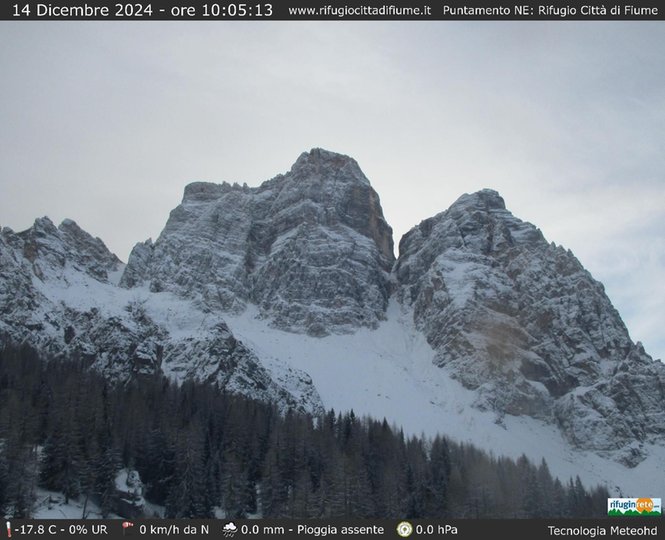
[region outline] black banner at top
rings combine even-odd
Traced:
[[[288,21],[361,20],[365,21],[392,20],[509,20],[578,20],[590,21],[601,20],[634,20],[665,21],[665,6],[658,0],[612,0],[608,2],[572,0],[568,2],[540,0],[481,1],[477,0],[382,0],[235,0],[231,1],[197,0],[89,0],[7,1],[0,3],[0,20],[23,21],[48,20],[91,20],[174,21],[178,20],[217,21],[264,21],[269,20]]]

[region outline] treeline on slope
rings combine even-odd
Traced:
[[[188,382],[179,387],[161,376],[137,379],[125,384],[113,384],[78,361],[44,360],[34,350],[5,346],[0,352],[0,514],[16,517],[30,517],[36,485],[63,493],[67,498],[83,497],[96,503],[105,514],[113,511],[114,478],[122,467],[137,469],[146,488],[145,499],[165,507],[166,517],[212,517],[217,506],[229,517],[253,516],[307,518],[350,517],[525,517],[587,517],[604,515],[608,492],[601,487],[587,492],[578,478],[563,483],[552,477],[544,461],[537,467],[524,457],[515,460],[493,457],[467,444],[458,444],[441,437],[431,439],[408,437],[386,422],[331,412],[317,418],[292,413],[280,414],[274,406],[220,392],[211,385]]]

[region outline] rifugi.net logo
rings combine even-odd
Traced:
[[[662,516],[661,502],[661,498],[608,498],[608,516]]]

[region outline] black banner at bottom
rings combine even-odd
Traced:
[[[164,519],[138,520],[7,520],[5,534],[12,539],[30,538],[55,539],[96,538],[114,540],[183,538],[202,539],[297,539],[325,537],[330,539],[359,538],[423,538],[477,539],[494,538],[528,538],[534,540],[552,538],[665,538],[665,530],[662,518],[602,519],[517,519],[495,520],[480,519],[422,520],[235,520],[168,520]]]

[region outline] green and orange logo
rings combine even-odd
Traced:
[[[660,498],[646,498],[608,498],[608,516],[662,516],[662,507]]]

